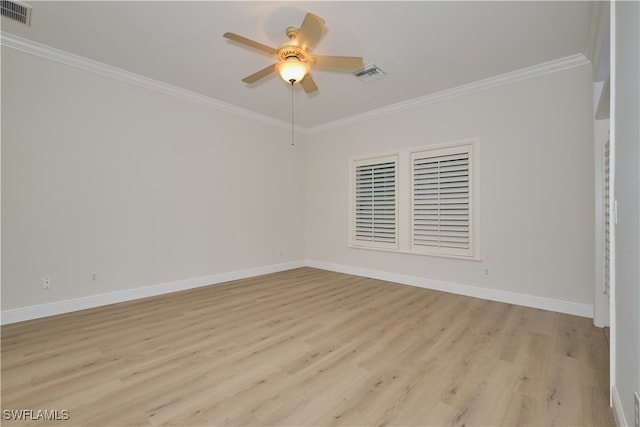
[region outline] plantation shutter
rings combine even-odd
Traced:
[[[610,193],[610,142],[608,139],[604,147],[604,235],[604,293],[610,296],[610,285],[611,267],[610,263],[611,251],[610,242],[611,236]]]
[[[471,144],[411,153],[412,188],[411,201],[411,243],[413,252],[438,255],[448,255],[468,257],[473,256],[472,223],[472,172],[472,149]]]
[[[393,249],[397,249],[397,177],[398,161],[396,156],[382,158],[354,161],[354,215],[352,227],[352,244],[373,247]]]

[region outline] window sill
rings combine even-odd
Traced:
[[[394,253],[406,255],[421,256],[431,257],[436,258],[442,258],[463,260],[468,261],[481,262],[482,260],[477,256],[465,256],[445,254],[427,253],[412,252],[412,251],[396,249],[380,248],[376,247],[364,246],[349,244],[347,248],[354,249],[369,250],[381,252]]]

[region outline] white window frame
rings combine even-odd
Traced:
[[[391,250],[397,250],[399,241],[398,214],[398,192],[399,158],[397,154],[378,156],[351,159],[351,169],[350,174],[351,180],[350,187],[351,191],[350,246],[357,247]],[[363,234],[363,228],[358,225],[365,218],[360,215],[360,204],[364,200],[359,198],[358,190],[364,188],[360,186],[358,171],[371,166],[372,170],[380,169],[379,182],[371,182],[371,233],[368,237]],[[391,176],[384,177],[382,169],[390,164],[394,167],[392,182],[388,182]],[[376,211],[383,216],[379,221],[375,220]],[[382,199],[376,200],[376,187]],[[393,200],[389,200],[389,195],[393,193]]]
[[[475,189],[474,146],[472,140],[464,143],[449,144],[415,150],[410,153],[410,242],[410,252],[427,255],[476,259]],[[430,177],[425,177],[425,172],[430,172]]]
[[[354,157],[350,158],[349,247],[360,249],[370,249],[425,256],[432,256],[476,261],[480,261],[478,219],[478,201],[476,188],[478,184],[477,175],[477,138],[469,138],[461,140],[401,149],[395,152]],[[435,247],[426,247],[415,242],[415,224],[416,216],[414,209],[416,202],[414,195],[414,179],[413,160],[421,156],[437,156],[443,154],[460,152],[468,153],[468,244],[465,248]],[[358,239],[356,235],[356,184],[355,177],[357,165],[372,165],[386,162],[394,161],[396,165],[395,182],[395,242],[380,242]]]

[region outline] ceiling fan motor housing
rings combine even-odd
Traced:
[[[309,60],[309,56],[305,50],[300,47],[296,46],[291,46],[290,44],[286,44],[278,49],[277,54],[280,60],[283,61],[294,58],[302,62],[306,62]]]

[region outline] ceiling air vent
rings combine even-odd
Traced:
[[[364,67],[352,73],[359,79],[364,82],[368,82],[382,78],[387,75],[377,66],[375,64],[371,64]]]
[[[30,26],[31,10],[31,6],[24,3],[16,1],[1,0],[1,15],[17,21]]]

